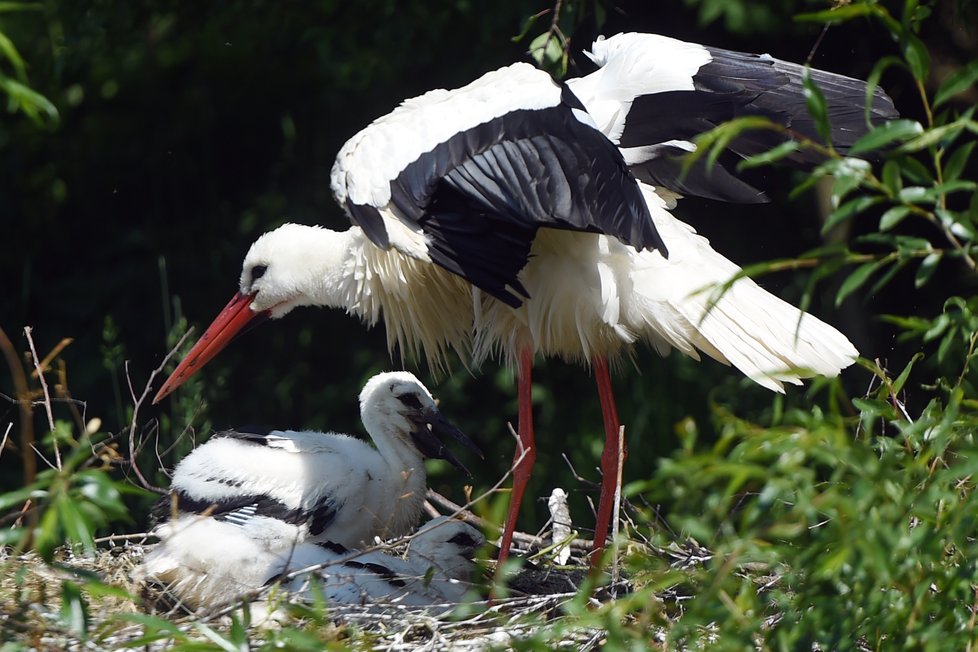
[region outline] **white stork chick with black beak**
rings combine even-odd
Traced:
[[[135,575],[142,582],[154,581],[187,610],[211,609],[222,606],[277,582],[296,600],[309,600],[318,589],[330,605],[391,605],[420,606],[460,602],[471,585],[474,552],[486,542],[481,533],[465,523],[441,517],[425,524],[409,537],[407,551],[402,555],[393,554],[387,545],[358,550],[330,542],[306,542],[283,548],[270,548],[235,523],[186,514],[160,527],[161,542],[148,553]]]
[[[406,102],[353,137],[339,152],[331,177],[334,195],[355,225],[343,232],[288,223],[256,240],[244,260],[238,292],[160,389],[158,401],[214,357],[244,325],[257,317],[280,318],[299,305],[341,308],[372,324],[384,319],[390,345],[408,354],[422,349],[434,368],[440,365],[448,348],[476,360],[499,355],[517,369],[520,440],[510,510],[501,545],[504,559],[536,452],[531,415],[531,367],[537,354],[593,364],[604,416],[606,439],[594,549],[602,548],[610,519],[618,458],[618,419],[611,391],[609,363],[629,356],[636,342],[643,340],[664,354],[673,347],[696,358],[701,351],[773,390],[816,374],[835,376],[857,358],[857,350],[838,330],[784,302],[743,277],[719,298],[711,292],[741,271],[668,211],[681,193],[741,202],[765,201],[764,193],[736,177],[731,162],[766,150],[794,134],[821,140],[805,105],[801,66],[764,56],[743,54],[649,34],[621,34],[594,44],[592,58],[601,68],[564,86],[526,63],[507,66],[454,91],[436,90]],[[809,74],[825,95],[832,146],[842,153],[870,128],[865,118],[866,83],[813,69]],[[684,175],[675,154],[694,149],[693,137],[739,115],[764,115],[784,129],[750,132],[735,139],[712,171],[700,164]],[[873,124],[897,116],[890,99],[877,88],[868,109]],[[782,161],[803,168],[821,159],[802,148]]]
[[[161,507],[182,514],[199,515],[235,524],[252,539],[269,548],[283,549],[305,541],[328,541],[350,547],[371,543],[375,537],[388,538],[411,532],[419,520],[426,491],[425,456],[446,459],[464,472],[465,468],[438,437],[447,436],[477,451],[474,445],[440,413],[428,389],[410,372],[389,372],[376,375],[367,382],[360,395],[361,419],[375,447],[360,439],[341,433],[275,431],[265,434],[231,431],[215,436],[189,454],[176,466],[171,485],[171,501],[164,501]]]

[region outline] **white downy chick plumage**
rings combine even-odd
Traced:
[[[233,432],[214,437],[180,461],[173,475],[171,493],[175,496],[177,513],[196,513],[231,522],[267,547],[282,548],[306,541],[330,541],[349,547],[410,532],[419,520],[426,489],[425,456],[437,456],[459,463],[436,437],[446,434],[471,446],[467,439],[442,417],[428,389],[409,372],[387,372],[369,379],[359,397],[363,423],[376,448],[361,439],[338,433],[276,431],[266,434]]]
[[[249,594],[254,594],[276,582],[295,600],[308,600],[319,591],[331,605],[419,606],[460,602],[471,585],[472,555],[485,542],[481,533],[465,523],[441,517],[425,524],[410,539],[404,556],[377,549],[355,550],[327,542],[317,543],[307,542],[283,548],[271,548],[234,523],[189,514],[185,514],[159,528],[160,542],[147,555],[136,574],[142,582],[152,581],[160,585],[185,608],[193,611],[220,607]]]

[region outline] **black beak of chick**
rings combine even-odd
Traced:
[[[443,459],[447,461],[461,471],[471,476],[468,470],[446,445],[440,437],[446,437],[460,443],[482,459],[483,455],[480,449],[463,433],[459,429],[446,419],[435,409],[427,409],[422,412],[417,428],[410,434],[416,447],[425,457]]]

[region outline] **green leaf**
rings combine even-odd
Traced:
[[[807,65],[802,74],[803,91],[807,108],[815,123],[816,129],[823,142],[826,144],[831,144],[830,129],[828,118],[827,102],[820,88],[811,80],[810,69]]]
[[[747,158],[743,160],[738,164],[737,169],[742,170],[770,164],[790,155],[798,150],[799,146],[797,142],[792,140],[788,140],[765,152]]]
[[[39,555],[46,561],[50,561],[53,557],[54,551],[62,542],[60,523],[57,511],[52,506],[48,506],[44,511],[41,517],[40,522],[34,533],[34,546]]]
[[[549,31],[541,34],[534,38],[529,47],[528,52],[532,59],[542,68],[553,71],[560,68],[564,57],[564,49],[557,35]]]
[[[925,256],[921,263],[915,275],[915,287],[919,289],[924,286],[928,282],[935,272],[942,257],[942,253],[938,251]]]
[[[13,79],[7,78],[0,74],[0,90],[5,91],[9,96],[14,105],[38,125],[43,125],[47,119],[47,124],[53,124],[58,121],[59,115],[55,106],[44,96],[25,85]]]
[[[88,550],[95,550],[94,533],[89,520],[83,512],[80,505],[71,500],[66,496],[60,494],[54,503],[64,532],[69,541],[81,544]]]
[[[0,529],[0,546],[8,546],[19,547],[26,542],[24,540],[28,533],[27,527],[5,527]]]
[[[938,127],[928,129],[918,136],[906,142],[899,146],[897,151],[904,153],[909,152],[916,152],[930,147],[939,143],[944,140],[951,140],[957,136],[963,129],[967,128],[968,124],[966,120],[957,120],[957,121]]]
[[[931,170],[925,166],[922,162],[912,157],[903,157],[901,160],[901,172],[904,177],[913,183],[924,185],[932,184],[935,180]]]
[[[883,183],[892,195],[896,195],[902,188],[902,178],[899,163],[895,160],[888,160],[884,166],[882,172],[882,179]]]
[[[0,1],[0,13],[18,12],[27,11],[42,11],[44,7],[42,3],[33,3],[9,1]]]
[[[976,239],[978,236],[975,229],[974,219],[978,217],[978,212],[970,211],[951,211],[938,207],[934,211],[943,225],[947,227],[954,235],[963,240],[971,241]],[[978,193],[972,196],[978,198]]]
[[[910,361],[896,379],[891,384],[893,393],[899,393],[905,384],[915,363],[924,358],[924,354],[920,352],[914,354]]]
[[[978,81],[978,61],[973,61],[948,75],[935,94],[932,107],[936,108],[966,90]]]
[[[924,251],[931,251],[933,248],[929,240],[919,237],[899,235],[893,236],[893,239],[897,246],[898,251],[902,254],[913,256],[917,255]]]
[[[217,648],[226,652],[247,652],[247,647],[242,648],[217,630],[202,622],[197,621],[193,623],[195,628],[209,640],[217,646]]]
[[[862,184],[872,172],[870,164],[865,160],[849,157],[835,162],[832,171],[834,178],[832,186],[832,205],[837,208],[843,198]]]
[[[947,313],[942,313],[935,319],[931,323],[928,329],[923,333],[922,338],[925,342],[932,341],[943,334],[951,324],[951,319]]]
[[[870,277],[887,262],[883,260],[875,260],[863,264],[856,268],[846,279],[841,285],[837,293],[835,303],[837,307],[851,294],[868,281]]]
[[[937,356],[939,362],[943,363],[954,346],[957,341],[959,336],[957,327],[952,327],[942,339],[938,347]]]
[[[842,204],[835,210],[830,215],[823,226],[821,230],[823,234],[828,232],[839,224],[850,219],[863,212],[873,205],[880,203],[883,199],[877,196],[860,196]]]
[[[88,606],[80,588],[76,583],[65,580],[62,584],[62,602],[60,612],[60,619],[63,626],[77,635],[83,636],[87,633],[90,621]]]
[[[881,217],[878,227],[880,231],[887,231],[893,228],[903,220],[912,210],[906,206],[894,206],[886,211]]]
[[[978,141],[972,140],[959,147],[951,155],[947,160],[943,170],[943,176],[946,181],[953,181],[960,177],[975,146]]]
[[[46,490],[41,489],[41,483],[34,483],[30,485],[13,491],[0,494],[0,512],[4,512],[12,507],[23,504],[30,499],[36,500],[45,498],[48,495]]]
[[[912,137],[919,135],[924,131],[923,127],[918,121],[904,119],[886,122],[874,128],[857,140],[849,149],[848,154],[853,156],[883,147],[895,141],[905,141]]]
[[[120,518],[124,519],[128,517],[128,513],[119,490],[114,482],[105,471],[92,469],[77,473],[75,479],[79,486],[79,493],[115,518]]]
[[[782,131],[781,127],[766,117],[758,116],[745,116],[725,122],[710,130],[694,137],[695,149],[682,157],[682,169],[681,174],[684,176],[694,164],[704,156],[706,156],[706,166],[708,171],[715,165],[719,157],[732,141],[742,133],[751,129],[765,129],[777,131]]]
[[[24,62],[13,43],[1,30],[0,33],[0,53],[9,60],[19,81],[26,81],[26,70]]]
[[[930,58],[925,44],[916,36],[905,31],[904,36],[906,40],[903,45],[903,53],[913,75],[919,82],[925,82],[928,76],[930,64]]]
[[[906,70],[907,66],[903,60],[893,55],[889,55],[880,59],[874,66],[866,81],[865,109],[864,113],[867,126],[871,124],[871,110],[873,103],[874,94],[879,85],[882,74],[889,68],[893,66]]]
[[[927,188],[920,186],[909,186],[902,189],[898,194],[898,199],[905,203],[917,203],[930,200],[932,188]]]
[[[813,12],[799,14],[794,16],[794,21],[800,22],[837,23],[872,14],[874,10],[871,4],[858,3],[838,6],[831,9]]]
[[[873,419],[877,418],[894,419],[898,416],[894,407],[889,403],[883,400],[866,398],[853,398],[852,402],[855,407],[861,411],[863,419]]]
[[[529,33],[532,27],[541,16],[541,14],[537,13],[529,16],[526,20],[520,33],[510,38],[512,42],[517,43],[523,40]]]

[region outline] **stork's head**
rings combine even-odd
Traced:
[[[253,243],[244,260],[239,283],[239,296],[250,298],[250,310],[255,314],[264,314],[273,319],[282,317],[296,307],[321,304],[320,289],[342,263],[344,243],[340,242],[337,233],[324,228],[294,224],[286,224],[261,236]]]
[[[448,578],[463,581],[469,580],[473,566],[472,559],[478,549],[485,545],[486,540],[481,532],[467,523],[441,515],[419,527],[417,534],[412,537],[409,546],[411,558],[422,559],[441,569]]]
[[[324,228],[294,224],[286,224],[261,236],[254,242],[244,260],[239,283],[239,291],[219,314],[167,380],[154,399],[155,404],[178,387],[218,354],[245,326],[254,325],[267,318],[278,319],[300,305],[332,305],[329,295],[329,283],[341,270],[345,258],[349,256],[349,248],[342,234]]]
[[[430,392],[412,373],[402,371],[381,373],[370,379],[364,387],[360,395],[361,417],[366,428],[380,448],[384,444],[377,437],[384,436],[392,437],[399,445],[413,447],[425,457],[445,459],[462,471],[469,473],[439,437],[448,437],[460,443],[481,456],[479,449],[459,430],[442,415]]]

